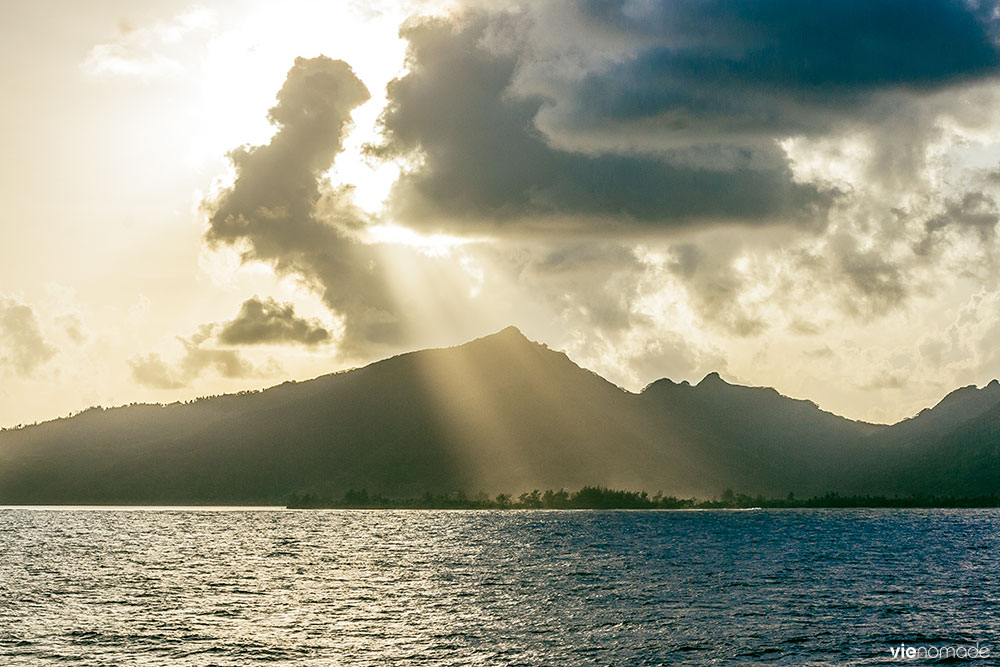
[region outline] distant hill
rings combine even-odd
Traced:
[[[660,380],[635,395],[574,364],[566,355],[528,340],[514,327],[456,347],[408,353],[350,371],[264,390],[165,406],[141,405],[88,411],[70,418],[0,433],[0,503],[282,503],[293,491],[338,494],[355,487],[396,497],[459,491],[492,493],[602,485],[710,498],[729,488],[752,494],[905,493],[980,495],[1000,492],[1000,383],[956,390],[933,408],[891,427],[855,422],[820,410],[814,403],[784,397],[772,389],[734,386],[713,373],[696,385]]]

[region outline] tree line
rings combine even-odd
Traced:
[[[350,489],[343,496],[333,497],[313,492],[293,493],[286,504],[289,509],[598,509],[735,509],[764,508],[973,508],[1000,507],[1000,495],[968,497],[934,496],[843,495],[833,492],[806,498],[797,498],[792,492],[783,498],[768,498],[762,495],[751,495],[726,489],[720,497],[707,500],[669,496],[658,493],[651,496],[645,491],[618,490],[600,486],[585,486],[573,493],[564,489],[526,492],[516,496],[502,492],[494,497],[481,493],[471,496],[462,491],[446,494],[434,494],[427,492],[420,496],[405,498],[387,497],[379,493],[370,494],[366,489]]]

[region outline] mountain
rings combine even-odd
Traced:
[[[637,394],[619,388],[556,351],[530,341],[513,327],[457,347],[407,353],[354,370],[268,389],[163,406],[144,405],[90,410],[69,418],[0,433],[0,503],[282,503],[292,492],[310,490],[337,495],[352,487],[397,496],[458,491],[497,493],[598,484],[679,495],[716,496],[726,487],[750,493],[811,495],[833,490],[845,493],[993,493],[1000,466],[1000,383],[957,390],[932,409],[891,427],[852,421],[823,411],[811,402],[787,398],[772,389],[732,385],[713,373],[696,385],[659,380]]]
[[[905,494],[932,493],[966,496],[994,494],[1000,491],[1000,382],[994,380],[982,388],[968,386],[953,391],[932,408],[924,410],[914,417],[898,423],[887,430],[874,446],[851,460],[857,469],[861,487],[882,489],[886,492]]]
[[[718,479],[714,488],[728,487],[755,492],[784,495],[791,490],[812,494],[856,486],[853,479],[843,467],[844,456],[855,457],[887,427],[845,419],[821,410],[813,402],[785,397],[772,388],[750,387],[728,384],[716,373],[711,373],[695,386],[661,379],[647,387],[639,396],[663,415],[684,420],[697,435],[690,441],[702,456],[702,469],[713,472]]]

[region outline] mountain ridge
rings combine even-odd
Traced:
[[[71,417],[0,433],[0,502],[282,502],[288,494],[314,488],[331,493],[362,487],[385,494],[577,488],[591,483],[711,497],[727,487],[767,495],[911,491],[945,493],[960,490],[996,491],[992,470],[1000,471],[1000,447],[994,437],[994,423],[1000,424],[1000,383],[954,390],[933,407],[892,426],[856,421],[823,410],[811,401],[784,396],[772,388],[729,384],[715,371],[696,384],[660,379],[637,393],[625,390],[511,327],[460,345],[402,353],[362,367],[252,391],[164,405],[147,404],[88,410]],[[978,463],[974,471],[962,467],[955,451]]]
[[[488,334],[454,345],[402,352],[367,364],[329,372],[303,380],[287,380],[266,387],[229,393],[200,396],[192,399],[180,400],[169,403],[154,403],[136,402],[112,406],[92,406],[65,416],[14,426],[0,427],[0,432],[22,430],[77,417],[96,411],[105,411],[144,406],[151,407],[164,407],[176,405],[188,405],[205,401],[257,394],[288,386],[303,385],[361,370],[397,359],[420,353],[454,349],[499,336],[517,337],[529,343],[566,357],[579,368],[600,378],[624,392],[634,395],[641,395],[654,386],[664,382],[679,387],[686,386],[696,388],[707,382],[719,382],[730,387],[766,390],[788,400],[810,404],[820,411],[848,421],[875,426],[894,426],[916,419],[921,415],[937,408],[957,395],[971,391],[997,390],[997,401],[1000,402],[1000,379],[992,379],[981,387],[975,384],[966,385],[953,390],[940,399],[936,404],[921,409],[916,413],[889,424],[885,424],[852,418],[824,408],[811,399],[792,396],[782,393],[773,387],[762,385],[744,385],[725,380],[719,371],[711,371],[695,384],[686,380],[676,381],[668,377],[659,378],[650,382],[637,392],[615,384],[598,373],[572,361],[564,350],[557,350],[528,338],[513,324],[496,332]]]

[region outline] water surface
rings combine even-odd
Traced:
[[[0,509],[0,665],[419,665],[516,664],[621,665],[766,663],[771,664],[890,664],[890,649],[900,644],[944,647],[980,643],[1000,655],[999,510],[777,510],[755,511],[320,511],[153,509]]]

